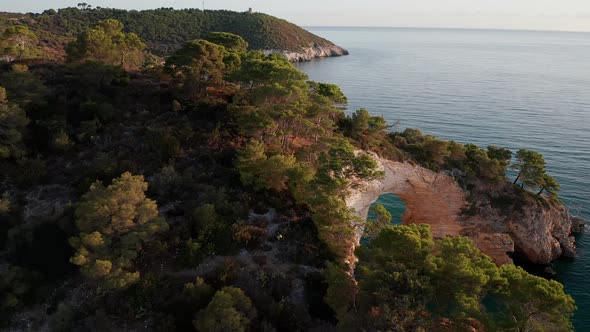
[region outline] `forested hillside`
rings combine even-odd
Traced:
[[[381,213],[379,221],[367,229],[365,245],[356,249],[355,234],[362,223],[344,200],[356,183],[383,177],[371,152],[392,160],[413,162],[437,171],[454,170],[465,189],[482,186],[507,201],[503,187],[525,199],[552,203],[558,187],[546,173],[542,156],[523,149],[517,156],[518,184],[506,181],[511,151],[442,141],[413,129],[393,134],[385,120],[362,109],[349,116],[342,112],[348,101],[336,84],[312,82],[283,56],[248,50],[247,41],[232,33],[212,33],[186,43],[160,63],[145,67],[145,43],[116,20],[106,19],[80,32],[67,48],[67,62],[29,59],[39,50],[29,44],[33,37],[27,28],[5,28],[2,42],[11,60],[0,63],[0,329],[15,331],[361,331],[569,331],[575,303],[558,282],[537,277],[513,265],[497,266],[465,237],[434,238],[428,225],[393,226],[387,213]]]
[[[147,44],[149,51],[160,56],[168,55],[181,46],[184,42],[205,37],[208,33],[218,31],[231,32],[242,36],[250,45],[251,49],[267,49],[297,51],[314,45],[331,46],[332,43],[284,20],[261,13],[236,12],[221,10],[208,10],[204,12],[198,9],[175,10],[171,8],[137,11],[103,8],[92,8],[82,7],[46,11],[41,14],[18,14],[8,13],[0,14],[0,27],[15,24],[24,24],[39,37],[40,45],[56,51],[50,53],[63,54],[64,46],[71,41],[82,31],[107,18],[113,18],[123,23],[127,32],[134,32]]]

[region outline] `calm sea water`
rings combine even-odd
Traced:
[[[491,144],[513,149],[528,148],[544,153],[549,171],[562,185],[561,197],[571,209],[590,222],[590,96],[590,33],[470,30],[334,28],[309,28],[309,30],[348,49],[351,56],[318,60],[298,65],[313,80],[339,84],[349,99],[350,111],[364,107],[374,114],[383,116],[390,121],[401,121],[401,128],[412,127],[445,139],[474,143],[484,147]],[[590,272],[590,235],[584,234],[578,238],[579,257],[573,262],[561,262],[555,265],[559,273],[558,279],[565,284],[566,291],[574,297],[579,308],[574,323],[578,331],[590,331],[590,277],[585,275]],[[396,215],[404,208],[389,206]]]

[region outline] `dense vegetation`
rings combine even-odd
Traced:
[[[247,50],[247,42],[235,34],[219,33],[186,43],[161,64],[143,65],[130,59],[144,55],[141,40],[109,19],[78,33],[68,48],[68,63],[24,61],[25,53],[33,57],[37,45],[27,44],[16,50],[24,55],[2,65],[0,76],[0,245],[2,251],[0,271],[0,328],[65,331],[74,330],[133,330],[266,331],[333,330],[451,331],[479,329],[512,331],[535,330],[563,331],[571,329],[570,318],[576,306],[559,283],[536,277],[515,266],[497,267],[464,237],[433,239],[428,226],[389,226],[386,210],[368,234],[369,242],[355,252],[360,260],[354,269],[355,230],[360,221],[343,201],[349,190],[359,181],[381,177],[376,163],[362,148],[391,159],[413,161],[438,171],[453,171],[466,189],[492,186],[525,193],[528,186],[545,192],[528,194],[544,201],[557,187],[549,181],[541,156],[524,150],[517,154],[518,185],[506,181],[511,151],[445,142],[412,130],[390,134],[388,123],[362,109],[348,117],[341,111],[347,100],[336,85],[306,81],[307,77],[281,56]]]
[[[428,225],[412,225],[408,226],[387,226],[366,245],[359,248],[358,253],[360,261],[354,274],[358,283],[358,297],[329,302],[335,307],[341,328],[353,330],[385,330],[414,331],[421,328],[427,331],[445,330],[460,331],[474,328],[489,331],[519,331],[526,330],[539,331],[546,330],[550,331],[567,330],[570,323],[568,315],[575,308],[572,298],[563,294],[563,286],[554,281],[549,281],[529,274],[520,268],[513,265],[496,266],[491,259],[474,247],[469,239],[461,237],[439,239],[433,240]],[[344,293],[353,288],[331,283],[328,293]],[[328,265],[328,271],[336,268]]]
[[[81,33],[97,24],[100,20],[115,19],[124,24],[126,33],[135,33],[146,43],[149,51],[160,56],[168,55],[188,41],[203,38],[212,32],[229,32],[242,36],[250,45],[251,49],[266,50],[270,49],[295,51],[317,44],[327,46],[332,45],[330,42],[284,20],[260,13],[242,13],[220,10],[208,10],[204,12],[198,9],[175,10],[171,8],[163,8],[151,10],[133,11],[95,7],[84,4],[76,8],[66,8],[57,10],[48,10],[40,14],[0,14],[0,30],[7,26],[25,26],[39,37],[38,44],[45,51],[39,55],[58,57],[63,54],[64,47]]]

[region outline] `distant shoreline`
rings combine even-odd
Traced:
[[[521,32],[544,33],[563,33],[586,34],[590,34],[590,31],[562,30],[544,30],[522,29],[513,29],[491,28],[472,28],[450,27],[402,27],[404,26],[397,27],[377,26],[373,27],[367,26],[300,26],[305,29],[346,29],[369,30],[446,30],[469,31],[483,31],[506,32]]]

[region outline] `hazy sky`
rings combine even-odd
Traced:
[[[271,0],[207,0],[204,5],[209,9],[226,9],[244,11],[249,7],[253,7],[255,11],[265,12],[305,26],[376,26],[399,27],[449,27],[558,30],[590,31],[590,0],[361,0],[357,1],[341,0],[299,0],[293,1]],[[202,1],[126,0],[84,0],[94,6],[134,9],[169,7],[182,8],[202,6]],[[50,8],[73,6],[82,1],[52,0],[0,0],[0,11],[38,12]]]

